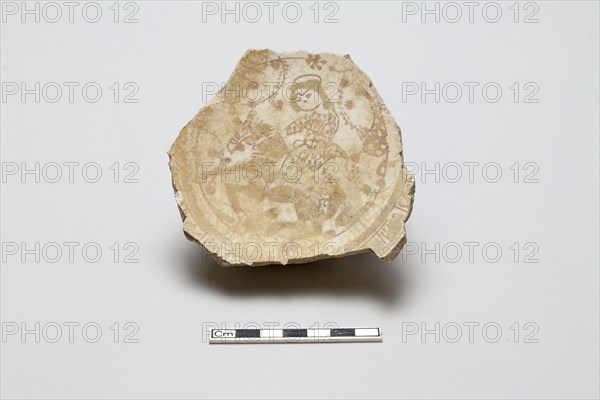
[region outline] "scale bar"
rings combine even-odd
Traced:
[[[325,343],[348,342],[382,342],[382,331],[378,328],[315,328],[276,329],[268,328],[266,329],[211,329],[209,343],[214,344],[240,344],[263,343]]]

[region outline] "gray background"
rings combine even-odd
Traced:
[[[1,346],[1,396],[8,398],[276,398],[483,398],[595,398],[599,397],[598,292],[599,7],[597,2],[542,1],[520,6],[519,23],[514,22],[513,2],[499,3],[503,13],[499,23],[486,22],[481,11],[486,2],[478,3],[472,24],[465,13],[457,23],[404,14],[401,2],[338,2],[337,23],[323,23],[324,8],[316,24],[309,3],[302,3],[303,18],[296,24],[286,22],[278,7],[274,22],[220,21],[218,14],[203,22],[201,3],[138,1],[137,23],[113,23],[112,2],[100,3],[104,14],[98,23],[86,23],[77,7],[74,22],[36,22],[7,14],[1,28],[1,70],[3,83],[98,82],[104,94],[98,103],[88,103],[77,90],[73,104],[63,98],[56,103],[11,95],[1,103],[1,154],[5,169],[10,163],[97,162],[104,175],[98,183],[88,183],[78,174],[73,182],[34,182],[32,177],[8,176],[2,184],[2,243],[98,243],[104,254],[98,263],[87,262],[77,251],[73,263],[64,256],[56,263],[6,254],[1,270],[1,308],[3,329],[41,326],[39,344],[33,334],[6,336]],[[184,239],[171,188],[166,152],[181,127],[203,106],[202,82],[224,82],[247,48],[347,52],[371,78],[402,129],[406,161],[429,168],[462,165],[462,178],[453,184],[451,170],[437,178],[417,172],[416,202],[407,230],[413,254],[403,253],[393,264],[365,255],[301,266],[222,269],[204,258],[200,248]],[[274,324],[380,326],[384,333],[384,343],[217,346],[205,344],[204,331],[211,324]],[[487,102],[478,90],[473,101],[435,102],[432,96],[402,98],[403,82],[433,83],[495,82],[504,90],[498,103]],[[110,164],[136,162],[138,183],[113,183]],[[113,82],[138,84],[137,103],[114,102],[109,87]],[[137,263],[115,262],[109,246],[114,242],[138,244]],[[524,91],[514,103],[511,84],[535,83],[538,103],[524,103]],[[80,329],[88,322],[103,328],[99,342],[89,344]],[[497,162],[503,175],[497,183],[489,183],[493,170],[482,176],[481,165]],[[496,263],[482,255],[482,246],[491,243],[503,253]],[[137,324],[136,343],[123,343],[126,322]],[[523,165],[529,161],[537,167],[536,182],[525,183]],[[438,322],[440,335],[405,335],[410,326],[434,330]],[[470,183],[464,162],[480,162]],[[55,344],[49,327],[63,325],[62,337]],[[71,344],[65,322],[79,323]],[[471,261],[464,242],[479,242]],[[510,167],[517,161],[522,167],[517,183]],[[115,344],[111,326],[118,321],[121,335]],[[521,21],[537,8],[535,24]],[[478,324],[471,341],[465,323]],[[491,344],[495,327],[503,329],[500,339]],[[456,324],[462,328],[462,336],[454,341]]]

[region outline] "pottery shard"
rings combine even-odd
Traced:
[[[400,130],[367,75],[358,68],[348,56],[329,53],[313,54],[303,51],[277,53],[269,50],[251,50],[245,53],[229,80],[181,131],[169,152],[175,197],[183,218],[183,228],[187,238],[202,245],[222,265],[254,265],[300,263],[370,251],[382,259],[393,260],[406,242],[405,223],[411,213],[415,180],[404,167]]]

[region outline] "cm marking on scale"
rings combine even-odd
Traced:
[[[286,329],[212,329],[211,332],[209,343],[233,343],[237,344],[260,343],[298,343],[302,342],[323,343],[350,342],[378,342],[382,341],[382,334],[380,328],[343,328],[321,329],[302,328]]]

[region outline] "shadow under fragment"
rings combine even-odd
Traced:
[[[274,296],[304,294],[341,295],[364,295],[373,297],[388,305],[394,305],[404,298],[409,287],[407,280],[408,276],[407,267],[398,260],[394,263],[380,260],[373,254],[366,253],[340,258],[322,260],[304,264],[280,265],[272,265],[252,267],[244,266],[224,267],[215,262],[199,245],[193,248],[189,247],[179,253],[182,258],[182,265],[188,280],[193,284],[237,296],[270,295]]]

